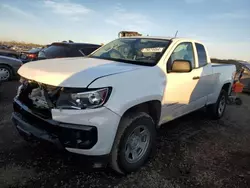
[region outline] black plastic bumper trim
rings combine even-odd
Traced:
[[[50,119],[45,119],[34,114],[29,108],[19,101],[16,98],[13,103],[14,112],[12,114],[12,120],[19,132],[21,132],[29,137],[31,136],[34,137],[51,142],[57,145],[61,145],[63,148],[68,147],[78,149],[91,149],[97,142],[97,129],[95,126],[85,125],[80,125],[63,123]],[[79,144],[75,141],[79,138],[83,141]],[[80,138],[79,134],[81,135]]]
[[[18,116],[14,111],[12,114],[12,120],[16,127],[19,133],[23,136],[25,136],[34,140],[46,141],[53,144],[57,149],[65,151],[66,153],[70,153],[71,156],[76,157],[76,159],[78,159],[82,162],[86,163],[94,168],[102,168],[107,166],[109,159],[109,155],[93,156],[82,155],[74,153],[68,152],[63,146],[59,140],[55,135],[51,135],[47,133],[44,131],[40,130],[25,122],[20,118]]]
[[[62,149],[63,147],[60,142],[57,136],[52,134],[49,134],[45,131],[37,128],[29,124],[21,119],[17,113],[13,112],[12,114],[12,118],[11,118],[14,124],[18,130],[20,132],[24,134],[28,137],[33,137],[50,142],[54,144],[59,148]]]

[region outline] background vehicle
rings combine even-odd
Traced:
[[[54,58],[73,57],[77,57],[84,56],[88,55],[100,47],[102,45],[83,43],[64,42],[57,42],[52,44],[46,48],[42,49],[38,54],[38,59],[49,59]]]
[[[5,56],[15,58],[19,58],[19,54],[20,56],[19,52],[15,51],[16,50],[10,49],[8,46],[2,45],[0,47],[0,56]]]
[[[41,48],[33,48],[27,52],[22,52],[20,58],[24,64],[25,63],[31,61],[37,60],[38,56],[38,53],[43,49]]]
[[[86,58],[63,58],[59,60],[46,60],[23,65],[18,72],[22,77],[17,96],[14,100],[14,110],[12,118],[14,123],[21,135],[27,138],[33,137],[43,139],[59,145],[70,152],[97,157],[105,157],[114,170],[120,173],[129,173],[138,169],[146,162],[154,145],[157,128],[172,120],[201,108],[206,107],[210,116],[216,120],[223,116],[226,106],[226,101],[231,89],[236,69],[234,65],[212,65],[210,58],[204,45],[200,42],[191,39],[148,37],[132,37],[126,38],[122,37],[104,45]]]
[[[118,36],[119,38],[124,37],[141,36],[143,35],[139,33],[134,31],[121,31],[118,33]]]
[[[0,56],[0,80],[4,81],[11,80],[16,76],[17,76],[17,72],[18,70],[22,65],[23,64],[21,60],[9,57],[4,56]]]
[[[240,80],[243,85],[244,85],[243,92],[250,92],[250,63],[246,62],[239,62],[244,70],[243,74],[242,75],[241,80]]]
[[[3,82],[2,77],[4,77],[4,72],[0,71],[0,87],[2,83]]]

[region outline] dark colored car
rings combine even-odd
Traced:
[[[2,77],[4,77],[4,73],[5,74],[2,70],[1,72],[1,67],[0,70],[0,87],[2,82],[3,82]]]
[[[21,56],[20,57],[20,58],[24,64],[25,63],[30,61],[34,61],[38,59],[38,53],[43,49],[41,48],[34,48],[32,49],[27,52],[22,52]]]
[[[100,47],[101,47],[101,45],[85,43],[81,43],[65,42],[55,42],[57,43],[53,43],[47,47],[41,50],[38,54],[38,59],[45,59],[58,58],[73,57],[77,57],[84,56],[88,55]]]
[[[19,58],[20,55],[19,52],[15,51],[16,50],[10,49],[8,46],[2,45],[0,47],[0,56],[5,56],[15,58]]]
[[[23,64],[21,60],[14,58],[4,56],[0,56],[0,80],[3,81],[11,80],[16,77],[18,76],[17,73],[18,70],[22,65]]]
[[[240,62],[241,65],[244,70],[243,74],[242,75],[241,80],[240,80],[243,85],[244,83],[244,86],[243,91],[246,92],[250,92],[250,63],[246,62]]]

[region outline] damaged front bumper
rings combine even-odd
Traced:
[[[12,120],[17,129],[21,136],[33,139],[31,138],[47,141],[55,144],[58,148],[62,149],[66,148],[85,149],[91,149],[97,142],[97,128],[93,126],[85,125],[79,125],[63,123],[55,121],[51,119],[42,118],[34,113],[26,106],[16,99],[14,99],[13,105],[14,111],[12,114]]]

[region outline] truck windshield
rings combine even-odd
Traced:
[[[141,38],[119,38],[103,46],[93,53],[88,56],[92,58],[97,58],[118,61],[128,63],[138,64],[140,65],[153,66],[157,64],[157,63],[160,59],[165,51],[165,49],[169,46],[170,42],[170,40],[159,39]]]

